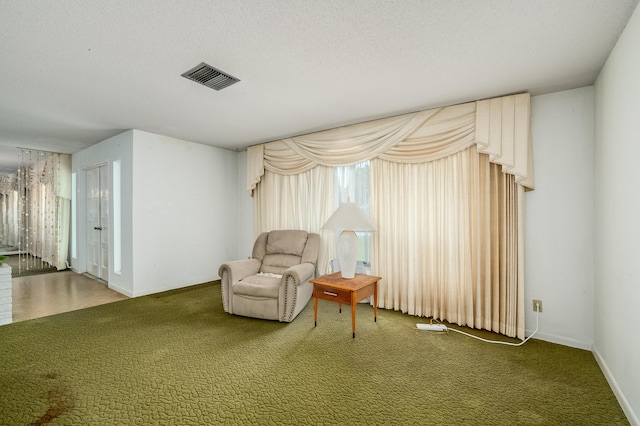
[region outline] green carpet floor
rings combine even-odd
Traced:
[[[286,324],[227,315],[222,309],[219,283],[210,283],[0,327],[0,425],[62,424],[67,425],[211,425],[218,424],[323,425],[620,425],[629,424],[591,353],[533,339],[521,347],[488,344],[456,333],[436,333],[414,329],[418,318],[381,309],[375,323],[370,305],[358,304],[356,339],[351,338],[349,306],[339,315],[336,303],[319,301],[318,326],[314,328],[312,301],[294,322]],[[479,336],[501,338],[488,332],[472,331]]]

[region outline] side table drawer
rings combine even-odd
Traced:
[[[351,304],[351,291],[342,289],[337,289],[332,287],[326,286],[319,284],[314,284],[313,296],[319,299],[323,299],[333,301],[338,303],[347,304]]]

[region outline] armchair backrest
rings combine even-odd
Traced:
[[[307,262],[316,265],[319,249],[320,235],[300,230],[273,230],[275,231],[265,232],[259,235],[254,245],[252,257],[263,262],[259,272],[281,274],[292,266]]]

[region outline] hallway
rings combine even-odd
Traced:
[[[69,270],[64,271],[12,278],[12,322],[17,322],[90,307],[127,299],[128,297],[108,288],[106,284],[93,278],[75,273]]]

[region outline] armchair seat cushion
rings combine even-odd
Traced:
[[[233,285],[233,293],[237,295],[246,295],[255,297],[278,298],[279,290],[281,282],[281,276],[257,274],[246,278]]]

